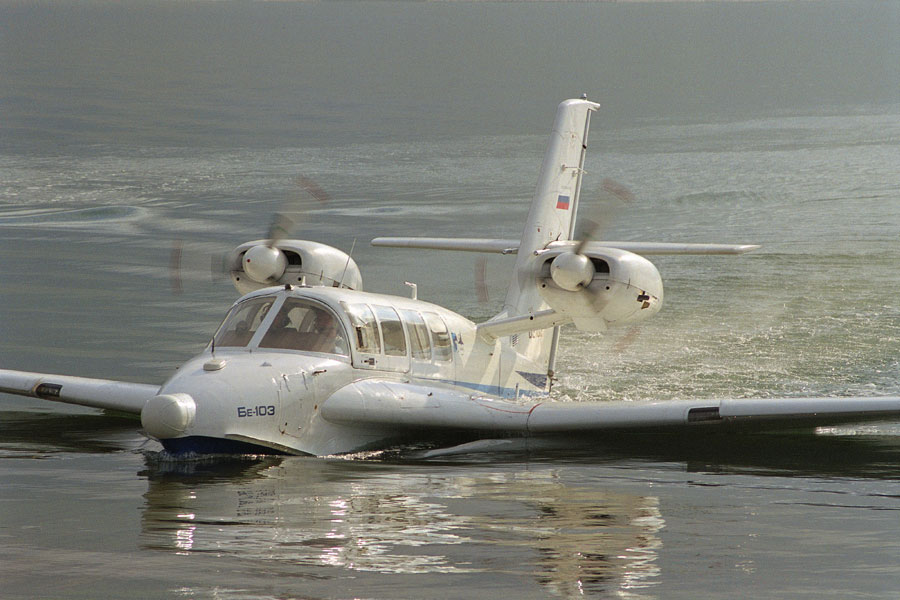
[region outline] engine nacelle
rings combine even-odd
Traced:
[[[661,277],[654,264],[645,258],[628,251],[612,248],[593,249],[576,255],[571,248],[556,248],[539,255],[538,286],[542,297],[555,311],[572,318],[576,327],[582,331],[603,332],[608,327],[637,323],[657,313],[663,303],[663,287]]]
[[[347,253],[330,246],[313,241],[284,239],[269,247],[269,240],[256,240],[242,244],[231,251],[226,260],[226,268],[238,292],[244,294],[266,287],[285,284],[339,287],[362,291],[362,279],[358,266]]]

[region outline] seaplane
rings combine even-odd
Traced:
[[[560,103],[520,240],[380,237],[371,241],[376,246],[515,255],[515,265],[501,312],[479,324],[446,308],[416,298],[415,288],[403,296],[363,292],[360,270],[349,254],[323,243],[288,238],[277,220],[268,238],[242,243],[227,256],[226,269],[240,294],[202,353],[184,363],[162,386],[0,369],[0,392],[86,406],[139,417],[143,433],[173,455],[243,454],[338,455],[400,447],[471,448],[490,440],[604,439],[617,434],[735,432],[812,429],[820,426],[900,419],[900,397],[737,398],[653,401],[557,401],[551,396],[561,327],[571,324],[580,331],[602,332],[615,327],[631,327],[659,312],[664,300],[660,273],[647,256],[664,254],[741,254],[759,248],[754,245],[587,241],[577,239],[576,226],[591,116],[600,105],[581,97]]]

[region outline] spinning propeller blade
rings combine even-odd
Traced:
[[[615,214],[624,207],[634,202],[635,196],[627,187],[609,178],[604,178],[601,183],[601,188],[594,203],[581,209],[588,214],[578,217],[578,230],[574,238],[579,241],[573,251],[577,254],[583,253],[585,244],[592,241],[597,241],[602,233],[611,223]]]
[[[622,205],[633,201],[634,195],[623,185],[610,179],[603,179],[597,202],[582,209],[588,213],[578,218],[578,233],[574,236],[576,242],[569,252],[558,255],[552,262],[550,272],[552,280],[561,288],[573,292],[583,290],[588,290],[595,274],[595,267],[589,257],[584,254],[585,246],[596,239],[601,231],[610,222],[612,212],[619,209]]]
[[[323,188],[310,178],[305,176],[299,176],[294,180],[299,192],[284,202],[280,210],[274,214],[267,234],[268,246],[274,248],[280,240],[290,237],[296,229],[299,223],[306,217],[306,213],[316,205],[325,205],[330,202],[330,198]]]
[[[311,177],[299,176],[294,181],[298,191],[283,202],[279,210],[274,213],[265,238],[265,244],[255,249],[255,260],[264,264],[256,269],[256,277],[262,278],[263,282],[277,280],[276,274],[286,260],[283,254],[277,247],[279,242],[290,237],[304,219],[306,213],[317,205],[326,205],[330,200],[329,195]],[[172,293],[180,294],[184,291],[183,274],[185,259],[185,241],[178,239],[173,242],[170,253],[169,268]],[[210,281],[217,282],[228,278],[230,267],[228,260],[229,253],[214,252],[210,254]],[[188,242],[188,255],[192,244]]]
[[[486,282],[487,258],[483,255],[481,255],[476,258],[475,265],[475,287],[477,298],[479,303],[486,303],[490,300],[488,289]]]
[[[170,273],[170,281],[172,293],[177,295],[183,293],[183,287],[181,277],[181,265],[183,249],[183,240],[177,238],[173,243],[170,255],[169,271]]]

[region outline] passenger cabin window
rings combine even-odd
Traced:
[[[366,304],[353,304],[341,303],[350,318],[353,329],[354,342],[361,353],[381,354],[381,347],[377,324],[374,313]]]
[[[426,360],[431,360],[432,355],[431,346],[428,329],[422,315],[416,311],[408,310],[400,310],[400,314],[407,327],[412,358]]]
[[[391,356],[406,356],[406,343],[403,328],[399,317],[396,311],[390,307],[375,305],[374,309],[381,326],[385,354]]]
[[[215,346],[246,346],[253,336],[274,302],[274,297],[258,297],[241,303],[233,308],[227,316],[214,337]]]
[[[348,355],[348,344],[341,327],[336,318],[331,312],[316,304],[300,298],[287,298],[258,345],[262,348],[275,348]]]
[[[432,335],[434,354],[434,359],[441,361],[448,361],[452,359],[452,349],[450,336],[446,325],[437,313],[425,312],[423,315]]]

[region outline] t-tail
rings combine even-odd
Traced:
[[[505,316],[510,317],[532,314],[548,307],[538,292],[538,285],[533,272],[533,252],[546,248],[550,242],[573,239],[575,221],[580,195],[591,113],[599,108],[599,104],[582,99],[570,99],[559,104],[547,149],[519,246],[515,271],[504,304]]]
[[[534,318],[545,313],[551,330],[535,330],[519,340],[518,336],[512,338],[515,351],[536,364],[546,365],[548,381],[552,381],[559,338],[559,313],[552,313],[540,293],[538,280],[535,276],[534,252],[545,249],[551,242],[572,240],[582,184],[591,113],[599,108],[599,104],[582,99],[569,99],[559,104],[534,194],[518,248],[516,264],[501,314],[493,320],[508,320],[509,324],[521,323],[522,317]]]
[[[560,325],[571,323],[581,331],[601,332],[610,327],[631,326],[658,312],[663,302],[663,287],[659,271],[645,256],[657,254],[741,254],[759,247],[751,245],[699,244],[573,240],[583,176],[591,113],[599,109],[599,104],[583,99],[569,99],[559,105],[524,229],[520,240],[397,237],[373,239],[372,245],[379,246],[516,254],[516,263],[502,311],[491,319],[477,326],[478,337],[489,344],[501,343],[501,380],[510,381],[516,373],[546,382],[552,379]],[[547,377],[534,374],[546,366]]]

